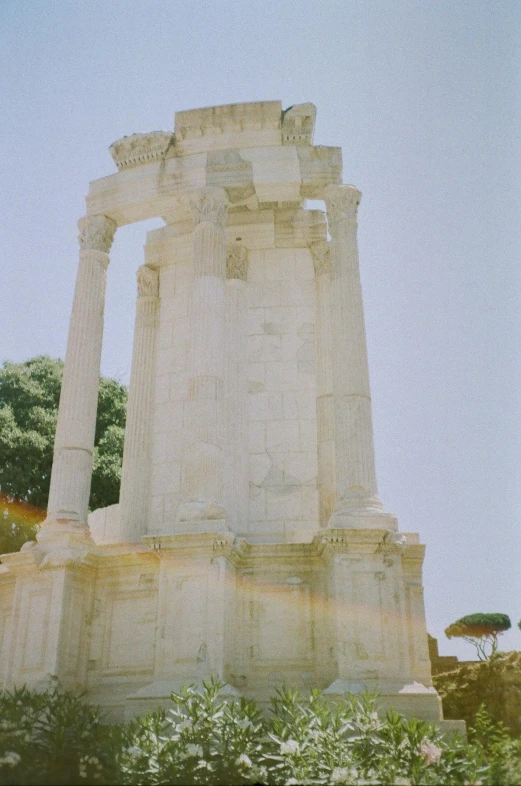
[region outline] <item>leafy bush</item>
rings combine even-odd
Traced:
[[[344,703],[330,704],[315,691],[305,700],[296,691],[282,689],[272,701],[272,715],[263,717],[254,703],[246,699],[226,700],[220,693],[223,684],[212,678],[201,689],[191,686],[172,696],[173,708],[150,713],[127,724],[103,725],[102,713],[72,694],[53,691],[38,694],[24,689],[0,694],[0,784],[146,784],[238,786],[258,783],[272,786],[306,784],[380,784],[384,786],[414,784],[504,784],[510,786],[521,782],[521,740],[512,740],[501,725],[493,724],[483,708],[478,715],[468,743],[457,737],[443,737],[435,726],[416,719],[408,720],[391,711],[381,719],[375,709],[375,696],[368,695],[348,697]]]
[[[133,784],[205,784],[231,786],[257,783],[263,775],[260,765],[265,729],[264,721],[254,703],[242,698],[238,701],[227,702],[218,696],[223,684],[213,679],[203,685],[202,692],[190,685],[179,694],[172,694],[174,708],[166,712],[151,713],[129,724],[127,742],[122,760],[123,782]]]
[[[104,725],[100,712],[71,693],[60,693],[55,689],[40,693],[23,689],[0,692],[0,784],[34,784],[38,786],[55,786],[94,783],[117,783],[119,779],[118,756],[121,748],[122,732],[119,728]]]

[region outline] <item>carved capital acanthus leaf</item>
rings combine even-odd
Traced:
[[[237,245],[227,247],[226,274],[228,279],[238,279],[243,281],[247,281],[248,271],[248,251],[245,246]]]
[[[94,216],[85,216],[78,221],[78,226],[80,231],[79,240],[81,250],[93,250],[108,253],[111,247],[117,227],[117,223],[105,215],[96,215]]]
[[[330,272],[329,245],[327,241],[317,241],[310,244],[310,250],[312,255],[315,273],[316,276]]]
[[[196,226],[200,223],[205,222],[216,224],[219,228],[224,229],[226,221],[227,204],[228,200],[224,189],[216,188],[208,188],[203,190],[190,200]]]
[[[326,203],[328,223],[330,228],[336,224],[344,220],[350,223],[356,223],[357,219],[357,211],[361,198],[361,192],[353,186],[349,185],[329,185],[324,190],[324,199]]]
[[[143,265],[138,268],[137,277],[138,297],[159,297],[159,273],[146,265]]]

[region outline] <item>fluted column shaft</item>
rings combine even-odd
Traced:
[[[195,220],[193,239],[194,276],[190,309],[191,344],[189,361],[188,402],[190,441],[184,457],[182,484],[185,503],[180,506],[178,515],[179,521],[223,519],[227,516],[223,502],[224,482],[224,442],[225,408],[224,402],[226,302],[225,293],[226,269],[226,244],[225,227],[227,198],[223,189],[208,188],[201,191],[192,203]]]
[[[319,515],[321,526],[327,526],[334,509],[336,500],[335,453],[335,411],[333,391],[333,371],[331,313],[331,275],[328,243],[324,239],[310,243],[310,248],[314,264],[316,292],[316,319],[317,397],[316,402],[318,465]]]
[[[108,255],[117,224],[106,216],[87,216],[79,221],[80,257],[71,316],[60,401],[48,506],[47,522],[62,520],[64,527],[66,522],[87,527],[87,521],[95,432],[103,329],[106,280],[106,271],[109,261]]]
[[[330,236],[331,290],[330,294],[333,332],[332,353],[332,377],[335,402],[336,479],[338,501],[335,513],[363,512],[382,508],[377,495],[367,351],[357,244],[357,210],[361,195],[355,187],[346,185],[336,186],[327,186],[324,192]]]
[[[131,373],[126,423],[120,497],[120,536],[117,540],[128,541],[138,541],[146,531],[146,520],[149,498],[150,476],[150,444],[153,403],[157,328],[159,301],[159,273],[146,265],[142,265],[138,270],[137,277],[138,294],[137,299]]]
[[[246,349],[248,305],[246,295],[248,268],[248,252],[246,247],[237,245],[229,247],[227,253],[226,311],[227,367],[225,390],[226,420],[226,455],[225,460],[227,469],[226,486],[226,501],[229,525],[234,532],[245,532],[248,524],[248,386]]]

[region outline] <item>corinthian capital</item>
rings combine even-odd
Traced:
[[[79,240],[81,250],[94,250],[109,253],[117,227],[116,222],[104,215],[96,215],[94,216],[85,216],[78,221],[78,227],[80,231]]]
[[[320,240],[310,244],[310,250],[312,255],[315,273],[316,276],[330,272],[329,249],[328,241]]]
[[[197,195],[190,200],[196,226],[200,223],[205,222],[215,223],[219,228],[223,229],[226,222],[226,212],[228,200],[225,190],[220,188],[208,187],[197,193]]]
[[[247,280],[248,270],[248,252],[246,246],[237,245],[227,247],[226,274],[228,279],[237,279],[245,281]]]
[[[324,198],[326,203],[328,223],[331,226],[345,219],[350,223],[356,223],[357,217],[357,211],[361,198],[361,192],[353,186],[349,185],[329,185],[324,190]]]
[[[138,268],[137,277],[138,297],[159,297],[159,273],[146,265],[143,265]]]

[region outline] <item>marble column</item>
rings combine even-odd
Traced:
[[[248,251],[246,247],[239,245],[228,246],[226,266],[226,309],[227,371],[225,389],[226,413],[226,500],[229,527],[235,532],[243,532],[247,531],[249,502],[248,493],[248,385],[246,344],[247,340],[248,306],[247,299]]]
[[[335,453],[335,412],[333,390],[333,371],[331,317],[331,275],[328,243],[324,239],[309,243],[314,265],[316,292],[316,330],[317,392],[316,406],[317,424],[319,516],[321,526],[327,526],[334,509],[336,500]]]
[[[329,526],[382,526],[369,521],[357,520],[357,516],[377,516],[383,513],[377,494],[367,352],[357,244],[357,209],[362,195],[355,187],[348,185],[329,185],[324,192],[330,237],[331,288],[330,293],[332,321],[332,378],[335,403],[335,449],[337,503]]]
[[[95,433],[104,315],[106,272],[109,261],[109,252],[117,226],[114,221],[103,215],[83,217],[79,222],[80,257],[70,322],[54,449],[54,458],[51,479],[47,518],[40,532],[40,543],[50,529],[82,528],[88,533],[87,520]]]
[[[193,254],[194,276],[190,306],[190,321],[191,339],[190,344],[187,413],[189,440],[183,462],[182,489],[184,501],[178,508],[178,522],[226,520],[224,501],[224,442],[225,420],[224,382],[226,365],[225,352],[226,297],[226,240],[225,229],[227,198],[224,189],[209,187],[201,190],[192,201],[195,224],[193,236]]]
[[[126,423],[120,497],[120,534],[118,541],[138,541],[146,533],[150,480],[150,445],[152,413],[154,400],[154,385],[157,327],[159,303],[159,273],[146,265],[142,265],[137,271],[137,286],[138,290],[130,383]]]

